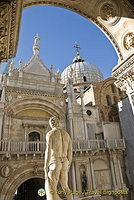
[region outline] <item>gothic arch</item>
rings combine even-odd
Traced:
[[[39,109],[49,113],[52,117],[54,115],[58,117],[64,117],[65,113],[64,113],[63,109],[62,109],[56,104],[55,103],[45,99],[39,98],[27,98],[20,100],[16,100],[15,102],[11,104],[6,108],[8,114],[9,113],[15,115],[19,114],[18,113],[27,109],[33,108],[35,109]]]

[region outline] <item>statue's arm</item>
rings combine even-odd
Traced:
[[[48,172],[49,163],[51,158],[51,154],[52,142],[51,138],[48,134],[46,137],[46,144],[45,157],[45,162],[44,166],[45,176],[47,176]]]
[[[69,163],[69,167],[70,167],[72,160],[72,142],[70,138],[69,139],[68,152],[68,157],[67,155]]]

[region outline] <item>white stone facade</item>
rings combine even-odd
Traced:
[[[27,180],[33,178],[43,178],[43,167],[45,147],[45,139],[46,133],[50,130],[48,123],[49,118],[54,115],[60,118],[62,127],[68,131],[73,141],[73,161],[71,167],[69,180],[71,189],[74,193],[74,198],[86,199],[93,195],[93,191],[111,190],[124,190],[127,194],[124,155],[125,145],[124,141],[121,137],[119,122],[101,121],[99,116],[100,112],[95,100],[95,90],[90,91],[90,95],[92,96],[93,104],[88,106],[90,99],[85,102],[84,97],[85,94],[83,89],[84,85],[79,84],[77,95],[74,91],[73,80],[71,76],[68,77],[67,85],[61,84],[61,80],[60,71],[55,75],[53,65],[50,70],[43,64],[39,56],[39,38],[37,34],[33,48],[34,53],[29,62],[25,65],[20,61],[18,69],[14,69],[14,63],[12,62],[10,66],[8,75],[3,74],[2,83],[2,91],[0,105],[0,135],[1,139],[0,144],[1,173],[0,180],[1,178],[0,186],[2,188],[1,196],[1,200],[6,200],[13,199],[16,190]],[[82,191],[82,175],[84,171],[86,172],[87,182],[86,186],[87,192],[86,197],[81,193],[77,196],[75,193],[76,191]],[[107,194],[107,199],[114,199],[114,195],[108,196]],[[105,199],[102,193],[99,197],[94,197],[101,199]],[[120,199],[123,197],[120,194]],[[125,199],[128,199],[126,194]],[[89,86],[91,84],[85,83]],[[91,195],[88,191],[92,192]]]

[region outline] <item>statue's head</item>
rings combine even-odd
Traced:
[[[58,127],[59,127],[59,119],[58,118],[54,116],[55,117],[53,117],[49,119],[49,123],[51,128]]]

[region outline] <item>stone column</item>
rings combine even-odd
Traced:
[[[122,190],[124,186],[123,174],[122,176],[122,171],[119,159],[118,161],[118,165],[120,177],[121,184],[122,186]]]
[[[90,157],[90,167],[91,171],[92,185],[92,189],[95,190],[96,188],[95,180],[94,173],[93,165],[92,161],[92,157]]]
[[[26,124],[24,124],[25,134],[25,142],[27,142],[28,141],[27,134],[28,125]]]
[[[72,116],[70,115],[68,115],[67,120],[68,118],[69,126],[70,127],[68,127],[70,135],[72,140],[74,139],[73,127],[73,123]]]
[[[90,159],[89,159],[87,168],[87,172],[89,183],[88,184],[89,188],[87,189],[92,190],[93,190],[92,178],[91,167],[90,163]]]
[[[85,139],[88,140],[88,135],[87,126],[87,122],[85,117],[83,117],[84,125],[85,135]]]
[[[3,124],[4,110],[4,103],[0,102],[0,141],[2,138],[2,130]]]
[[[110,156],[110,165],[111,169],[112,179],[113,189],[116,189],[116,185],[115,174],[113,163],[112,156]]]
[[[73,161],[72,164],[72,179],[73,191],[76,191],[76,180],[75,167],[75,161]]]

